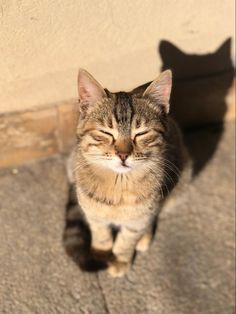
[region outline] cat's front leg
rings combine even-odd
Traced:
[[[114,277],[122,277],[129,270],[135,250],[137,244],[142,235],[142,232],[135,230],[132,229],[125,226],[122,226],[120,231],[118,232],[116,240],[113,246],[113,254],[115,255],[115,259],[110,265],[108,269],[109,274]]]
[[[107,252],[112,251],[113,241],[113,239],[110,227],[106,224],[105,224],[92,221],[89,222],[90,226],[92,238],[92,241],[91,245],[92,251],[96,251],[97,253],[101,252]]]

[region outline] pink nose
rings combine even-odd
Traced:
[[[117,154],[123,163],[128,157],[130,155],[128,153],[124,153],[118,152]]]

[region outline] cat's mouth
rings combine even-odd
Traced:
[[[99,163],[104,167],[111,169],[114,172],[120,174],[124,174],[132,170],[132,162],[128,160],[124,161],[119,160],[121,159],[115,158],[111,158],[113,159],[106,160],[102,159]]]
[[[131,167],[126,164],[128,163],[122,162],[120,163],[116,166],[114,170],[119,173],[126,173],[130,171],[131,169]]]
[[[121,162],[121,164],[123,167],[127,167],[130,168],[125,162]]]

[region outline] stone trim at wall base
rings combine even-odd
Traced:
[[[26,161],[36,158],[45,157],[57,154],[66,154],[71,148],[73,144],[76,127],[77,112],[75,103],[64,103],[37,110],[13,113],[2,115],[0,117],[0,167],[8,167],[18,165]]]

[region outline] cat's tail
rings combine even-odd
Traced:
[[[107,268],[108,265],[106,259],[98,259],[94,254],[91,249],[91,233],[89,227],[83,214],[78,205],[74,186],[72,184],[69,193],[69,198],[66,210],[66,222],[63,239],[64,244],[66,252],[81,269],[85,271],[95,271]]]

